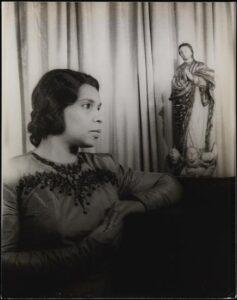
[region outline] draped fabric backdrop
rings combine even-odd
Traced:
[[[30,119],[32,90],[44,72],[56,68],[69,68],[91,74],[99,80],[101,88],[100,93],[103,104],[103,134],[95,149],[89,151],[109,152],[124,165],[143,170],[165,171],[165,158],[169,149],[173,144],[170,94],[172,77],[177,66],[182,62],[178,54],[177,48],[180,43],[187,42],[193,46],[196,60],[202,61],[215,70],[216,82],[215,96],[216,100],[215,110],[216,122],[215,126],[218,155],[218,176],[233,176],[235,172],[235,34],[236,28],[235,17],[236,3],[209,2],[204,3],[194,2],[97,2],[4,2],[2,6],[2,26],[3,97],[2,101],[3,121],[3,157],[6,158],[21,154],[33,149],[29,141],[26,127]]]

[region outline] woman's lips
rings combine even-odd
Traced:
[[[101,130],[99,129],[95,129],[97,130],[90,130],[90,132],[101,133]]]
[[[95,137],[96,139],[99,138],[101,131],[102,130],[97,129],[99,130],[91,130],[88,132],[92,133],[94,139]]]

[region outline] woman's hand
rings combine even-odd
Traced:
[[[129,201],[124,200],[122,201],[115,202],[113,206],[109,209],[103,221],[90,235],[90,237],[102,243],[108,244],[112,244],[117,242],[121,235],[123,227],[123,221],[124,217],[132,213],[145,212],[145,208],[143,204],[138,201],[133,200]]]
[[[124,200],[116,202],[115,202],[108,214],[108,222],[107,226],[113,226],[119,222],[120,222],[128,215],[134,213],[140,213],[145,212],[145,208],[143,204],[141,202],[132,200],[128,201],[129,200]]]
[[[112,223],[108,220],[110,220],[110,216],[112,213],[113,207],[108,210],[108,211],[102,223],[90,234],[90,238],[94,239],[98,242],[105,244],[116,244],[121,235],[123,227],[123,220],[119,219],[115,222]]]

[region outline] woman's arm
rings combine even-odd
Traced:
[[[130,169],[125,169],[120,165],[118,174],[120,185],[120,194],[124,197],[132,196],[132,199],[135,199],[143,204],[148,212],[156,210],[162,207],[168,206],[178,201],[181,197],[182,191],[181,186],[178,182],[173,176],[166,174],[162,173],[150,172],[145,172],[133,171]]]
[[[128,215],[134,213],[154,212],[163,207],[171,205],[176,202],[181,198],[182,191],[181,186],[173,176],[167,174],[151,172],[146,172],[134,171],[129,168],[124,168],[119,164],[115,162],[109,154],[105,157],[106,165],[116,173],[118,181],[118,188],[119,196],[122,201],[116,202],[115,203],[110,212],[109,219],[109,224],[115,224]]]
[[[6,286],[13,286],[13,288],[21,288],[23,284],[29,284],[40,280],[40,284],[43,284],[42,280],[46,282],[49,281],[65,280],[71,278],[75,273],[83,276],[92,270],[97,263],[110,255],[112,249],[111,242],[116,234],[115,230],[111,231],[103,232],[103,226],[100,226],[81,242],[68,247],[37,250],[22,250],[19,248],[20,236],[20,216],[17,198],[13,190],[4,185],[3,192],[2,223],[2,241],[1,245],[2,251],[2,260],[3,280]]]
[[[177,180],[171,175],[163,173],[151,172],[147,172],[135,171],[130,168],[125,168],[118,163],[114,161],[110,154],[104,154],[98,161],[98,165],[102,168],[106,168],[116,174],[118,187],[118,191],[120,199],[127,200],[136,200],[143,204],[147,211],[150,211],[158,209],[161,207],[170,205],[176,202],[181,198],[182,190],[181,186]]]

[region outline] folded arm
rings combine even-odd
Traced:
[[[29,285],[34,283],[38,280],[47,282],[47,280],[54,281],[70,278],[75,274],[83,276],[88,272],[104,257],[110,253],[110,245],[98,242],[91,234],[82,241],[66,247],[37,250],[23,250],[19,247],[20,237],[20,216],[17,198],[13,191],[4,185],[3,194],[2,225],[2,260],[3,280],[5,283],[6,287],[21,288],[23,283]]]
[[[131,169],[125,170],[120,166],[119,176],[120,180],[120,192],[122,195],[126,194],[132,196],[143,204],[148,212],[156,210],[162,207],[171,205],[176,202],[181,198],[182,190],[180,185],[176,179],[172,176],[167,174],[152,172],[146,172],[132,171]]]
[[[164,206],[168,206],[180,200],[182,193],[182,189],[180,184],[174,176],[168,174],[155,172],[144,172],[132,170],[131,168],[126,168],[114,161],[111,155],[107,154],[103,158],[100,162],[101,167],[106,168],[115,173],[117,178],[118,192],[120,200],[134,200],[138,201],[143,204],[147,211],[151,211],[156,210]]]

